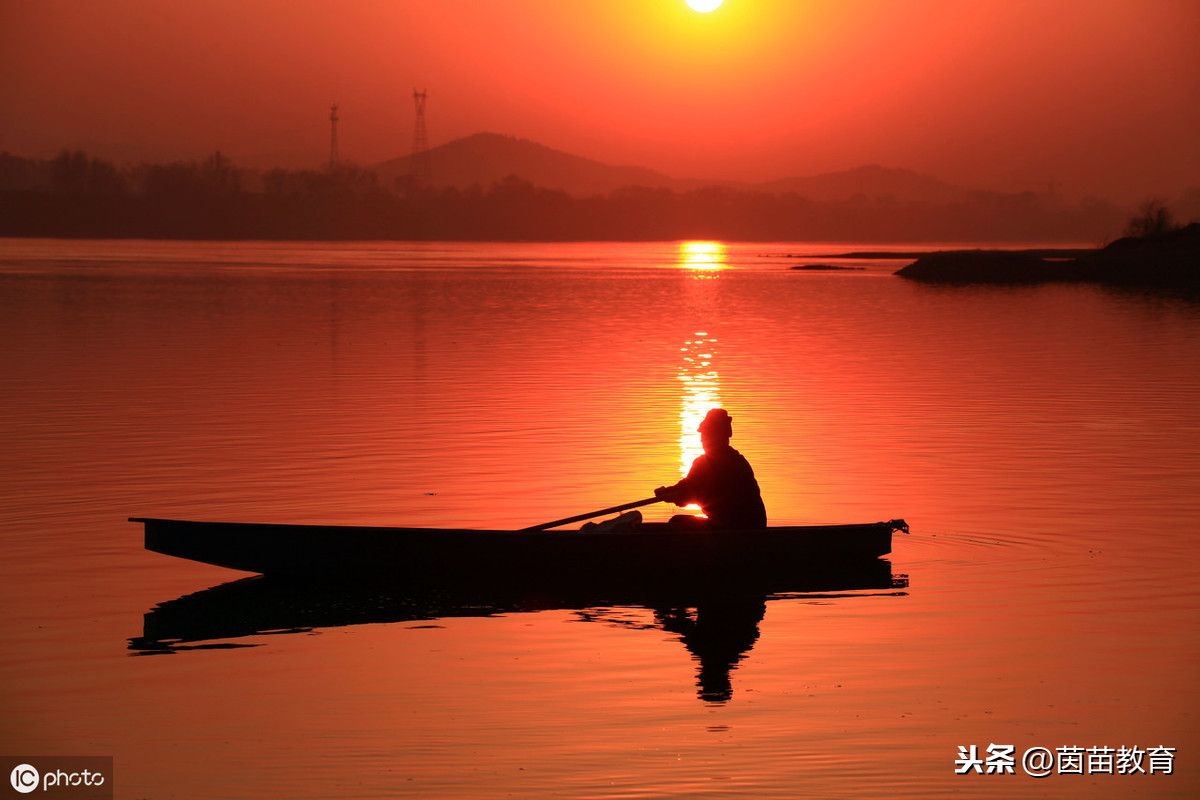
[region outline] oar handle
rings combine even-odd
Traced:
[[[518,532],[528,532],[544,530],[566,524],[608,514],[615,513],[660,502],[661,498],[655,497],[648,498],[611,507],[539,524],[522,529]]]

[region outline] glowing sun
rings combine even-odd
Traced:
[[[686,4],[693,10],[700,13],[708,13],[714,11],[721,6],[723,0],[686,0]]]

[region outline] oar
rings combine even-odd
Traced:
[[[520,532],[529,532],[543,530],[574,522],[580,521],[595,517],[648,505],[663,501],[657,497],[652,497],[599,510],[547,522],[521,529]]]

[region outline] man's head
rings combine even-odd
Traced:
[[[698,430],[700,432],[702,445],[706,453],[710,453],[728,446],[732,433],[732,417],[722,408],[715,408],[708,411],[704,419],[699,425]]]

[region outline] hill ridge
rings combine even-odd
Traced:
[[[677,178],[650,168],[634,165],[618,165],[559,150],[534,140],[494,131],[481,131],[432,147],[428,152],[435,186],[467,189],[474,185],[486,188],[512,175],[544,188],[563,191],[575,197],[599,195],[630,187],[684,191],[707,187],[722,187],[775,194],[792,193],[824,201],[848,201],[860,195],[870,198],[889,197],[898,201],[946,202],[967,196],[968,190],[913,170],[874,163],[806,176],[791,176],[763,182]],[[410,171],[410,155],[379,162],[373,168],[388,187],[405,181]]]

